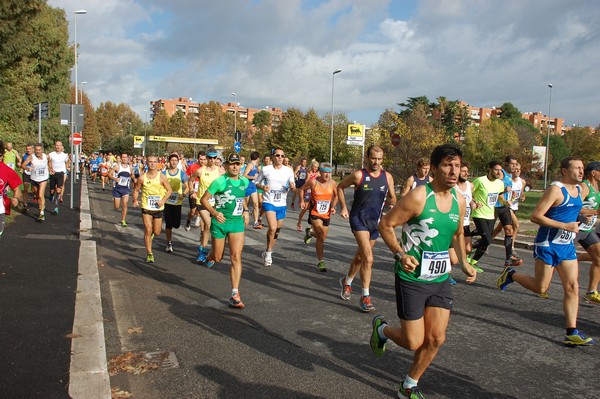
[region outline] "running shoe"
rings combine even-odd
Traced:
[[[206,265],[208,268],[212,268],[215,264],[215,261],[214,260],[212,261],[208,261],[207,260]]]
[[[383,325],[387,325],[387,323],[382,315],[378,315],[373,318],[372,324],[372,332],[370,340],[370,346],[372,350],[376,357],[380,357],[384,354],[386,345],[387,339],[380,336],[379,331],[379,327]]]
[[[351,298],[351,294],[352,290],[351,285],[346,284],[346,277],[342,276],[339,281],[340,283],[341,289],[341,293],[340,295],[343,300],[350,300]]]
[[[263,261],[263,265],[266,267],[268,267],[272,266],[272,255],[270,252],[264,251],[262,254]]]
[[[45,216],[44,214],[40,214],[37,219],[37,222],[43,222],[45,220]]]
[[[596,342],[595,340],[589,337],[586,337],[584,333],[576,329],[571,335],[566,335],[563,343],[568,346],[590,346],[595,344]]]
[[[203,263],[206,261],[207,257],[207,255],[202,250],[198,250],[197,253],[197,257],[196,261],[199,263]]]
[[[188,231],[192,230],[191,229],[191,221],[188,219],[186,222],[185,226],[185,230]]]
[[[583,297],[584,302],[591,304],[600,305],[600,294],[596,291],[591,291],[593,292],[586,293]]]
[[[166,248],[166,252],[172,253],[174,252],[173,248],[172,243],[168,242]]]
[[[262,226],[258,221],[253,224],[253,229],[262,229]]]
[[[308,227],[305,229],[305,233],[304,240],[305,244],[310,244],[312,238],[310,234],[311,233],[311,229],[312,228]]]
[[[501,290],[501,291],[505,291],[508,285],[514,282],[512,278],[512,276],[515,271],[513,268],[508,266],[504,270],[497,280],[497,288]]]
[[[61,195],[59,198],[59,202],[62,203],[63,202],[63,198]]]
[[[148,255],[147,253],[146,263],[153,263],[155,262],[154,257],[155,256],[151,253],[149,253]]]
[[[361,296],[359,303],[359,305],[360,309],[364,312],[370,312],[375,310],[375,308],[372,304],[370,298],[370,296]]]
[[[513,266],[519,266],[523,264],[523,260],[518,257],[519,256],[513,255],[510,258],[506,259],[504,265],[506,266],[504,267]]]
[[[403,381],[400,385],[398,392],[398,398],[419,399],[425,399],[425,398],[418,387],[419,386],[415,386],[410,388],[404,388],[403,385]]]
[[[59,210],[58,207],[55,207],[53,211],[50,213],[53,215],[57,215],[59,214]]]
[[[124,227],[128,227],[127,222],[124,220],[121,221],[121,226]]]
[[[549,299],[550,296],[549,295],[547,291],[541,293],[537,293],[537,296],[540,298],[545,299]]]
[[[452,285],[456,285],[457,283],[457,281],[451,276],[449,276],[448,281],[449,279],[449,284]]]
[[[49,203],[50,202],[53,202],[54,200],[54,194],[50,194],[48,198]]]
[[[483,269],[478,266],[477,265],[478,261],[470,258],[469,257],[467,258],[472,267],[479,273],[483,273],[484,271]]]
[[[241,300],[238,292],[235,295],[231,296],[230,300],[229,301],[229,307],[233,308],[242,309],[245,307],[245,306]]]
[[[326,263],[322,260],[318,262],[317,269],[320,272],[326,272],[327,270],[325,264]]]

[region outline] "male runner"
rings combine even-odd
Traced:
[[[476,280],[476,272],[467,261],[464,243],[462,222],[465,212],[465,199],[454,189],[460,173],[462,153],[459,147],[453,144],[445,144],[435,148],[431,155],[432,182],[411,191],[397,203],[395,207],[383,217],[379,225],[381,236],[394,255],[395,261],[395,281],[398,315],[400,319],[400,327],[390,327],[381,315],[374,317],[370,346],[377,357],[382,356],[388,338],[402,347],[415,352],[412,363],[405,378],[399,388],[398,397],[415,399],[424,398],[417,385],[419,380],[434,359],[444,341],[453,301],[451,290],[448,278],[451,267],[449,249],[450,245],[460,258],[460,264],[469,284]],[[399,243],[394,229],[402,225],[402,243]]]
[[[417,161],[416,173],[407,178],[401,193],[401,197],[405,196],[411,190],[422,185],[424,185],[432,180],[430,173],[430,160],[426,158],[422,158]]]
[[[197,162],[193,163],[187,168],[186,173],[188,177],[188,186],[189,184],[188,192],[190,192],[188,199],[190,210],[188,214],[185,226],[185,230],[189,231],[191,228],[192,221],[194,217],[198,217],[198,226],[200,225],[199,216],[199,212],[197,209],[197,199],[190,194],[198,192],[199,178],[192,178],[192,176],[196,170],[203,166],[207,165],[207,160],[205,151],[198,151]]]
[[[126,219],[128,210],[128,201],[131,193],[130,184],[133,177],[133,169],[129,162],[129,158],[127,154],[123,153],[120,158],[120,162],[115,165],[109,172],[109,178],[114,181],[113,193],[114,205],[115,210],[121,209],[121,224],[123,227],[127,227]]]
[[[307,167],[307,163],[308,161],[306,157],[302,157],[299,164],[296,167],[294,171],[295,180],[296,187],[302,187],[306,183],[307,173],[308,172]],[[295,211],[295,203],[294,201],[297,196],[300,202],[301,198],[299,196],[299,191],[294,191],[292,198],[291,209]]]
[[[41,222],[45,220],[45,191],[50,175],[48,162],[48,158],[44,151],[42,144],[37,143],[34,148],[34,154],[23,161],[21,167],[30,171],[31,175],[32,185],[34,188],[37,199],[39,211],[39,215],[36,221]]]
[[[109,180],[109,176],[108,175],[111,168],[112,161],[109,161],[108,155],[103,157],[99,165],[100,176],[101,176],[102,191],[105,191],[105,187]]]
[[[597,290],[600,282],[600,238],[597,231],[593,231],[600,209],[600,162],[593,161],[586,165],[584,172],[585,178],[582,185],[582,191],[583,205],[579,220],[581,223],[579,226],[579,232],[575,240],[586,250],[586,253],[577,256],[578,261],[591,261],[589,272],[589,277],[588,286],[586,293],[583,297],[583,301],[590,304],[600,305],[600,295]]]
[[[206,261],[206,258],[209,252],[208,247],[210,236],[210,229],[211,219],[210,214],[199,201],[202,197],[212,182],[221,175],[221,167],[216,165],[216,161],[219,154],[215,149],[209,149],[206,154],[207,164],[198,168],[190,178],[192,180],[198,179],[199,182],[197,192],[192,192],[190,196],[196,200],[197,208],[199,211],[202,222],[202,230],[200,240],[200,245],[197,249],[197,257],[196,261],[200,263]],[[211,198],[210,202],[215,202]]]
[[[259,223],[259,219],[260,207],[256,185],[254,181],[258,175],[259,171],[259,165],[258,165],[260,156],[258,152],[256,150],[250,154],[250,161],[247,165],[243,174],[243,176],[249,180],[249,184],[246,192],[246,196],[249,197],[253,205],[252,211],[254,220],[253,227],[255,229],[262,229],[262,225]]]
[[[301,191],[300,200],[300,209],[306,209],[304,191],[310,191],[310,201],[308,222],[310,226],[306,228],[304,240],[306,244],[310,243],[312,237],[316,238],[315,248],[318,260],[317,270],[323,273],[327,271],[324,260],[324,242],[327,236],[329,228],[331,215],[335,215],[337,202],[337,184],[331,179],[332,167],[330,163],[322,163],[320,166],[320,175],[315,179],[309,179],[299,190]]]
[[[55,150],[48,154],[50,173],[49,183],[50,197],[50,201],[55,202],[55,207],[51,214],[57,215],[59,212],[58,204],[63,202],[63,188],[65,180],[65,176],[70,166],[70,160],[68,155],[64,151],[64,147],[61,141],[55,141]]]
[[[352,290],[351,286],[355,275],[360,274],[362,285],[362,294],[358,305],[362,311],[367,312],[375,310],[370,297],[370,286],[373,261],[373,248],[379,235],[377,227],[387,198],[389,206],[393,207],[396,203],[396,196],[393,177],[382,169],[383,158],[384,154],[382,147],[375,145],[370,145],[366,153],[366,168],[354,171],[337,185],[337,193],[341,207],[340,214],[344,219],[349,218],[351,230],[358,244],[358,248],[349,268],[347,275],[340,278],[341,294],[342,300],[350,300]],[[354,185],[354,200],[350,214],[347,208],[344,189]]]
[[[595,341],[576,328],[579,303],[578,270],[577,257],[573,240],[579,231],[579,225],[578,216],[582,208],[581,188],[579,185],[582,181],[584,173],[583,163],[579,157],[567,157],[561,161],[560,168],[562,177],[560,181],[552,183],[545,192],[531,215],[531,221],[540,226],[534,242],[535,276],[530,276],[523,273],[518,273],[508,265],[497,280],[497,287],[504,292],[509,284],[516,282],[525,288],[538,294],[546,292],[551,282],[554,270],[558,272],[564,291],[563,304],[566,326],[566,335],[563,342],[566,346],[593,345]]]
[[[269,267],[272,265],[272,252],[283,224],[286,216],[287,194],[290,188],[295,191],[295,187],[294,174],[292,169],[283,165],[284,151],[279,147],[274,150],[272,161],[272,165],[264,166],[255,181],[258,189],[263,190],[263,209],[267,219],[268,227],[266,245],[266,249],[262,254],[263,262],[264,266]]]
[[[172,193],[165,203],[164,216],[166,227],[165,231],[167,242],[166,252],[173,253],[172,236],[172,232],[173,228],[177,229],[181,226],[182,210],[182,206],[183,198],[189,193],[188,178],[186,173],[177,166],[180,165],[179,159],[177,154],[171,154],[168,159],[168,167],[163,173],[167,178],[172,190]]]
[[[222,175],[213,181],[200,200],[204,207],[212,217],[211,229],[212,247],[207,259],[207,266],[212,267],[214,263],[222,260],[225,248],[225,240],[229,240],[230,257],[231,261],[230,276],[232,290],[229,302],[229,307],[241,309],[245,307],[240,297],[239,292],[242,270],[242,252],[244,244],[244,230],[249,221],[246,191],[249,182],[247,178],[240,175],[241,160],[237,154],[232,153],[227,156],[225,165],[227,174]],[[210,197],[215,197],[215,206],[211,205]]]
[[[22,162],[21,158],[17,150],[13,148],[12,142],[8,142],[5,144],[5,148],[2,153],[4,157],[4,163],[10,168],[16,171],[17,166],[21,164]]]
[[[24,211],[27,211],[28,209],[29,192],[31,185],[31,170],[28,168],[22,168],[22,161],[20,165],[22,172],[22,179],[24,188],[23,189],[23,205]],[[22,160],[25,161],[29,157],[33,156],[34,152],[34,146],[30,144],[27,144],[25,153],[23,155]],[[32,191],[33,194],[33,188]]]
[[[158,160],[157,156],[152,155],[147,157],[147,161],[148,171],[138,178],[133,192],[133,207],[141,206],[142,210],[142,217],[144,225],[144,240],[147,253],[146,263],[155,263],[154,256],[152,250],[152,242],[154,237],[158,237],[161,234],[164,205],[166,201],[172,193],[171,187],[165,175],[158,171]],[[141,203],[138,200],[140,188],[142,192]]]
[[[315,179],[320,176],[320,165],[318,161],[312,159],[309,170],[308,169],[307,174],[306,181]],[[300,209],[297,222],[297,231],[302,233],[302,219],[307,211],[306,207],[305,209]],[[310,202],[310,190],[305,190],[303,194],[304,194],[304,199],[303,197],[304,202]]]
[[[16,207],[21,199],[21,193],[20,186],[22,181],[18,174],[14,170],[4,163],[4,159],[5,151],[4,144],[0,139],[0,237],[2,236],[5,225],[5,214],[10,215],[10,208],[11,204]],[[10,187],[13,191],[13,195],[10,199],[6,194],[6,189]]]
[[[475,227],[481,236],[481,239],[474,246],[475,252],[470,260],[471,264],[478,272],[484,272],[477,264],[479,260],[486,252],[488,247],[492,242],[492,233],[494,228],[495,218],[495,209],[497,201],[506,202],[502,194],[505,190],[505,186],[502,180],[503,173],[501,163],[497,161],[491,161],[488,165],[488,174],[477,178],[473,182],[473,186],[472,193],[475,206],[472,212],[472,216]],[[510,250],[512,253],[512,240],[510,243]],[[505,248],[508,254],[509,249]]]

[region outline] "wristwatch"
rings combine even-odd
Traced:
[[[401,262],[402,256],[403,254],[399,252],[394,254],[394,259],[399,262]]]

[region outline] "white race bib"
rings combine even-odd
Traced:
[[[496,205],[498,198],[498,193],[488,193],[488,206],[494,207]]]
[[[597,220],[597,215],[588,215],[589,219],[590,220],[586,223],[581,223],[579,226],[579,230],[582,231],[588,231],[592,230]]]
[[[159,200],[160,202],[161,196],[159,195],[151,195],[147,197],[147,203],[148,209],[159,209],[158,202]]]
[[[471,206],[467,206],[465,210],[465,214],[463,222],[464,225],[468,225],[470,221]]]
[[[323,200],[319,200],[316,204],[316,209],[318,214],[325,215],[329,213],[330,203],[330,201]]]
[[[448,251],[436,252],[424,251],[422,255],[421,266],[421,273],[419,278],[425,280],[432,280],[451,272],[451,263]]]
[[[554,239],[553,238],[552,243],[560,245],[567,245],[572,243],[576,233],[562,229],[558,229]]]
[[[244,198],[236,198],[236,206],[232,213],[233,216],[239,216],[243,214],[243,204]]]
[[[214,197],[210,197],[208,200],[209,204],[214,207],[216,203],[216,202]]]
[[[128,186],[129,184],[130,179],[131,178],[122,176],[117,179],[119,179],[117,184],[121,186]]]

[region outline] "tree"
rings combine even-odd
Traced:
[[[45,144],[49,144],[57,138],[63,140],[68,136],[68,130],[60,125],[57,117],[60,103],[68,103],[70,71],[73,62],[73,57],[68,45],[68,26],[63,9],[49,7],[45,1],[37,0],[28,1],[14,0],[5,0],[0,5],[0,13],[2,20],[0,27],[0,134],[4,139],[13,141],[16,147],[20,147],[29,142],[37,141],[37,121],[29,120],[35,103],[48,101],[51,119],[43,121],[43,136]]]
[[[309,140],[308,133],[306,126],[304,114],[298,108],[289,108],[284,114],[280,128],[271,137],[270,144],[272,148],[280,147],[285,149],[286,154],[291,158],[308,153],[308,144]]]
[[[568,149],[570,155],[581,157],[585,163],[600,160],[600,137],[597,131],[596,132],[592,129],[588,127],[580,127],[578,126],[566,132],[563,138],[566,146]]]
[[[467,129],[463,143],[464,153],[465,160],[470,163],[470,169],[475,173],[486,173],[488,163],[493,160],[502,161],[506,155],[513,154],[517,154],[519,149],[519,141],[515,131],[508,122],[497,118],[492,118],[485,121],[478,126],[472,126]]]
[[[509,102],[505,102],[499,109],[501,111],[499,115],[499,118],[505,120],[518,119],[522,119],[522,114],[513,104]]]
[[[407,108],[399,113],[399,114],[403,119],[408,117],[417,107],[420,107],[427,110],[427,116],[429,119],[431,108],[435,106],[434,104],[430,103],[428,97],[423,95],[418,97],[409,97],[408,101],[404,103],[398,103],[399,107]]]
[[[324,161],[329,159],[330,129],[330,125],[325,123],[323,119],[321,119],[315,110],[311,108],[306,113],[304,117],[307,132],[310,138],[308,144],[308,153],[302,154],[303,155],[310,159],[314,159]]]

